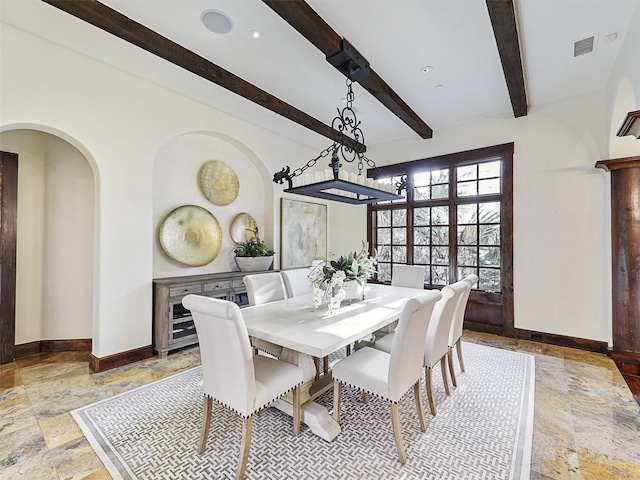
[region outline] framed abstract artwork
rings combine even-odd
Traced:
[[[281,203],[281,230],[280,269],[311,266],[313,261],[320,259],[324,260],[327,256],[327,205],[291,200],[282,198]]]

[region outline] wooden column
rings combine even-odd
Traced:
[[[613,346],[612,357],[623,374],[640,376],[640,156],[600,161],[596,163],[597,167],[611,172],[611,196],[612,260],[613,334]]]

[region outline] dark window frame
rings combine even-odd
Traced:
[[[514,331],[513,310],[513,161],[514,143],[498,145],[395,164],[368,170],[367,174],[369,178],[379,178],[402,175],[429,169],[450,168],[449,197],[436,200],[422,200],[414,201],[412,188],[407,193],[406,202],[371,205],[367,207],[367,235],[371,249],[375,244],[375,231],[377,227],[377,210],[393,210],[407,205],[407,245],[414,245],[413,214],[409,214],[414,208],[424,206],[449,205],[451,218],[457,219],[457,205],[489,202],[499,200],[501,208],[500,229],[500,263],[501,292],[474,290],[470,301],[478,303],[479,319],[475,329],[512,336]],[[474,164],[497,158],[501,159],[501,178],[500,193],[470,196],[457,198],[457,184],[455,176],[455,167],[467,164]],[[457,229],[449,224],[449,281],[457,281]],[[497,317],[497,310],[501,310],[500,318],[488,318],[489,326],[483,328],[484,316]],[[406,264],[413,264],[413,256],[407,252]],[[426,288],[440,288],[441,286],[430,284]]]

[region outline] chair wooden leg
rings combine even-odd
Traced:
[[[329,364],[328,357],[324,357],[323,360],[323,374],[326,375],[328,374],[329,370]]]
[[[363,403],[368,404],[370,398],[368,392],[363,392]]]
[[[421,392],[421,386],[419,380],[414,386],[414,395],[420,426],[422,432],[426,432],[427,427],[426,426],[426,420],[424,412],[422,399]]]
[[[315,367],[315,379],[316,381],[319,379],[320,373],[320,365],[319,358],[315,357],[313,357],[313,359]]]
[[[300,386],[297,386],[293,391],[293,421],[294,435],[298,436],[300,433]]]
[[[447,363],[446,355],[444,355],[441,359],[440,361],[442,377],[445,389],[446,395],[449,396],[450,394],[447,372],[447,367],[446,363]]]
[[[211,418],[212,408],[212,399],[204,394],[203,396],[204,402],[203,421],[200,439],[197,452],[200,456],[204,452],[208,436]]]
[[[399,410],[398,404],[391,403],[390,407],[392,428],[393,429],[394,439],[396,446],[399,458],[401,464],[406,464],[406,455],[403,443],[402,434],[400,429]]]
[[[351,355],[351,344],[350,344],[346,346],[346,354],[347,356]]]
[[[457,388],[457,380],[455,374],[453,360],[453,350],[452,348],[448,348],[447,355],[447,359],[452,382],[453,386]]]
[[[429,403],[431,412],[434,417],[437,414],[435,402],[433,396],[431,369],[431,368],[426,366],[425,371],[425,380],[427,396]]]
[[[460,366],[462,372],[465,372],[465,369],[462,355],[461,346],[461,339],[459,339],[456,344],[456,346],[457,354]]]
[[[239,462],[236,474],[236,480],[243,480],[248,460],[252,431],[252,423],[253,417],[248,418],[243,420],[243,425],[241,446]]]
[[[341,385],[339,381],[335,380],[334,379],[333,398],[333,417],[336,422],[340,424],[340,407]]]

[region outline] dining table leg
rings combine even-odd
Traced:
[[[316,372],[313,357],[306,354],[285,348],[283,349],[280,360],[297,365],[303,368],[304,376],[304,382],[300,389],[300,415],[301,421],[307,425],[315,435],[328,441],[332,441],[341,431],[339,424],[334,420],[327,408],[313,401],[310,391],[315,379]],[[293,415],[293,395],[290,393],[280,399],[275,401],[272,406],[290,415]]]

